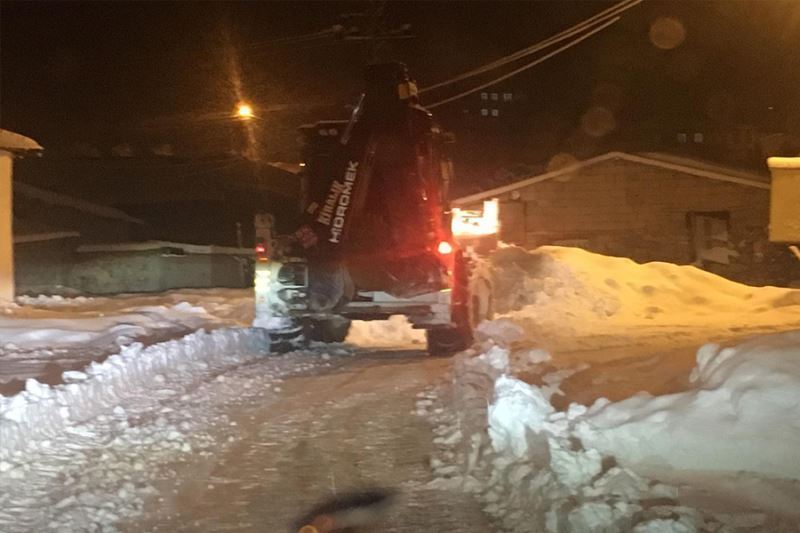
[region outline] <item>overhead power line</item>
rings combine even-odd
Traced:
[[[262,41],[253,43],[247,46],[247,48],[253,49],[278,45],[289,45],[299,43],[304,43],[310,41],[329,38],[333,36],[342,30],[342,26],[333,26],[333,27],[312,33],[275,39],[268,41]]]
[[[435,103],[424,106],[431,109],[464,97],[501,82],[535,66],[572,47],[620,20],[620,18],[616,17],[594,28],[583,35],[575,39],[543,56],[504,75],[458,94]]]
[[[485,73],[533,54],[581,33],[585,30],[599,25],[638,5],[644,0],[625,0],[605,10],[546,39],[479,67],[449,79],[421,89],[420,94],[430,91]]]

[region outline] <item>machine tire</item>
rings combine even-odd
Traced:
[[[468,282],[469,286],[469,295],[467,308],[462,307],[454,311],[454,321],[457,326],[451,327],[430,329],[426,331],[426,337],[429,355],[451,355],[468,348],[471,344],[473,339],[472,334],[474,329],[484,320],[491,320],[494,315],[492,290],[490,282],[482,276],[474,278]]]
[[[470,301],[469,318],[470,328],[474,330],[483,320],[492,320],[494,316],[494,305],[491,285],[485,278],[481,277],[473,280],[470,284]]]
[[[303,348],[305,344],[305,340],[302,327],[299,324],[295,327],[277,331],[268,331],[270,342],[270,351],[273,353],[285,353]]]
[[[351,322],[348,318],[338,317],[321,320],[313,320],[309,325],[308,338],[312,341],[328,343],[340,343],[344,341],[348,334]]]
[[[429,355],[438,356],[443,356],[452,355],[469,347],[471,340],[471,335],[462,328],[454,327],[447,327],[445,328],[436,328],[426,330],[427,351]]]

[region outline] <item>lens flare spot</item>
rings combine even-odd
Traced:
[[[571,154],[565,152],[561,152],[553,156],[549,161],[546,168],[547,172],[557,171],[576,164],[580,161],[576,157]]]
[[[583,132],[592,137],[599,138],[611,133],[616,127],[616,121],[613,113],[608,108],[596,106],[591,108],[585,113],[581,119],[581,128]]]
[[[686,29],[683,23],[678,19],[671,17],[659,17],[651,24],[649,32],[649,38],[652,44],[658,48],[665,50],[670,50],[676,48],[682,44],[686,37]]]

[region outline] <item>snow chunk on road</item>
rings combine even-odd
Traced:
[[[516,458],[524,457],[529,452],[528,435],[530,431],[540,433],[543,429],[548,416],[553,413],[554,409],[538,388],[531,387],[518,380],[502,376],[495,382],[495,401],[488,409],[489,431],[493,449],[498,453],[509,452]]]
[[[417,346],[425,343],[425,330],[413,329],[405,316],[395,315],[384,321],[360,321],[356,320],[352,322],[346,341],[355,345],[369,347],[373,346],[382,347],[398,347]]]
[[[508,319],[500,318],[500,319],[482,322],[476,327],[475,336],[477,341],[484,341],[489,340],[506,346],[525,338],[525,331],[518,325]]]
[[[687,392],[658,397],[643,394],[608,405],[588,416],[577,425],[576,432],[585,444],[615,456],[625,464],[643,466],[669,466],[680,469],[749,472],[771,477],[800,479],[798,448],[800,444],[800,424],[796,423],[800,396],[800,330],[756,338],[729,349],[707,344],[697,352],[697,365],[692,375],[695,388]]]

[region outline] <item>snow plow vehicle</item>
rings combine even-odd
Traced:
[[[367,70],[365,90],[348,121],[324,121],[301,128],[305,143],[301,224],[292,234],[274,236],[268,218],[257,222],[255,291],[256,301],[255,326],[267,328],[274,337],[283,341],[299,334],[308,341],[339,342],[345,339],[351,320],[380,320],[404,314],[413,327],[425,329],[429,353],[446,354],[466,348],[471,341],[473,325],[491,315],[491,286],[485,277],[471,275],[471,259],[453,238],[447,197],[453,169],[445,151],[449,138],[434,122],[430,113],[418,104],[416,87],[403,64],[391,63],[371,66]]]

